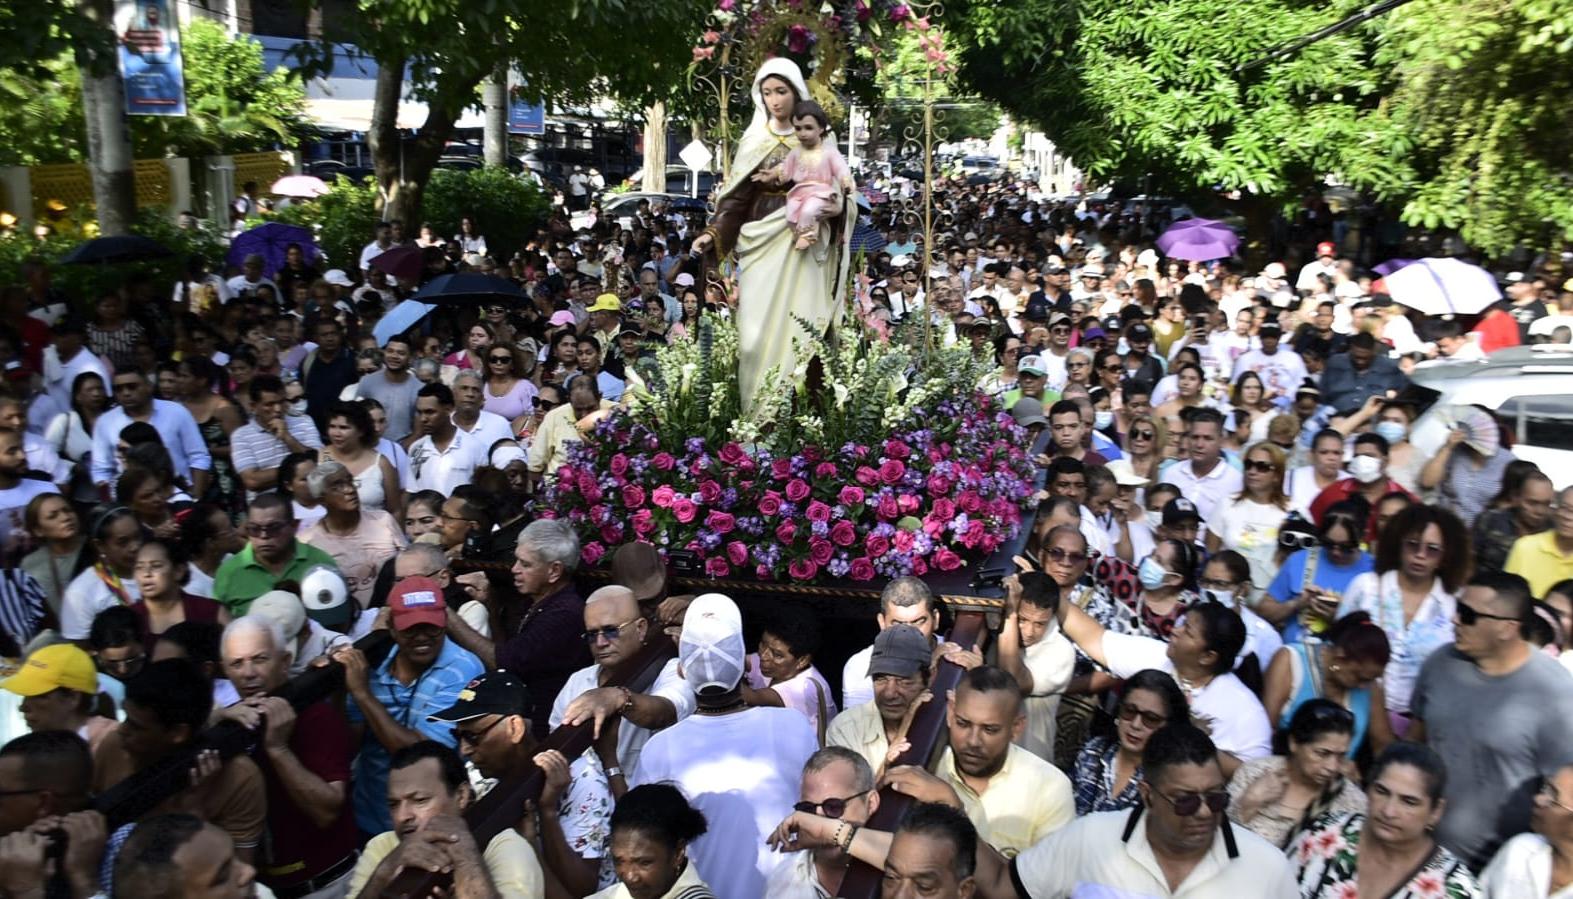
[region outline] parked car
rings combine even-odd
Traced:
[[[603,218],[614,220],[632,217],[637,209],[638,203],[642,200],[647,200],[653,204],[664,204],[668,210],[684,212],[694,212],[704,216],[706,209],[706,202],[702,199],[691,198],[685,195],[639,192],[629,192],[604,197],[601,209]]]
[[[1447,428],[1435,409],[1440,404],[1472,404],[1492,410],[1512,436],[1514,455],[1537,464],[1559,490],[1573,485],[1573,346],[1558,343],[1502,349],[1479,361],[1439,361],[1419,364],[1410,377],[1417,386],[1436,393],[1435,402],[1415,423],[1410,442],[1427,454],[1435,452],[1447,438]]]

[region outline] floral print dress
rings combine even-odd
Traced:
[[[1302,833],[1289,847],[1288,857],[1295,870],[1302,899],[1358,899],[1357,869],[1359,846],[1365,820],[1361,812],[1323,818],[1318,824]],[[1429,860],[1408,882],[1389,895],[1386,899],[1483,899],[1484,895],[1477,881],[1461,860],[1439,845]]]

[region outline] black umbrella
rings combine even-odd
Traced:
[[[95,238],[80,244],[60,260],[61,264],[114,264],[168,258],[174,255],[173,251],[157,241],[138,235],[125,235]]]
[[[520,287],[507,279],[475,272],[463,272],[437,276],[410,298],[431,304],[454,305],[481,305],[500,300],[525,302],[529,299]]]

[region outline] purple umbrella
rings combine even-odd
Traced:
[[[1415,263],[1419,260],[1400,258],[1396,258],[1378,264],[1373,267],[1373,271],[1384,276],[1390,275],[1402,268]]]
[[[226,260],[231,267],[239,268],[247,256],[254,253],[262,255],[264,262],[264,274],[269,277],[285,266],[287,248],[292,244],[299,244],[304,252],[305,262],[309,264],[315,261],[320,254],[310,229],[304,227],[276,222],[270,222],[237,235],[232,241]]]
[[[1233,257],[1238,249],[1239,239],[1237,234],[1225,224],[1211,220],[1195,218],[1180,221],[1171,226],[1157,239],[1157,247],[1167,258],[1202,262]]]

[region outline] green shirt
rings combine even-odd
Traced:
[[[214,598],[226,606],[234,617],[246,615],[252,600],[274,589],[278,581],[289,580],[299,582],[308,570],[318,565],[325,565],[337,571],[335,560],[323,550],[297,540],[295,544],[295,555],[283,572],[276,576],[254,558],[252,545],[248,545],[221,565],[214,578]]]

